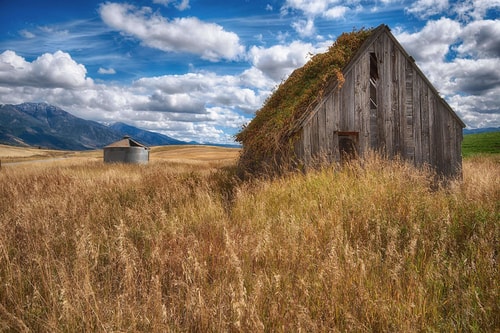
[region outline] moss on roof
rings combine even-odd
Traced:
[[[294,71],[286,81],[282,82],[271,96],[265,102],[262,108],[256,112],[255,118],[236,135],[236,140],[243,144],[243,152],[240,158],[240,165],[247,171],[254,172],[261,167],[263,163],[269,163],[281,155],[289,153],[293,150],[293,143],[297,138],[296,131],[299,120],[312,111],[325,92],[326,88],[334,82],[338,83],[339,89],[344,82],[342,71],[359,49],[363,43],[372,33],[373,29],[363,29],[341,34],[327,52],[313,56],[304,66]]]

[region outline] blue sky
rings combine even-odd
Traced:
[[[139,1],[47,0],[0,0],[0,103],[45,102],[56,105],[77,116],[105,123],[120,121],[145,129],[159,132],[181,140],[220,143],[231,143],[235,134],[250,120],[276,86],[296,68],[302,66],[312,54],[325,51],[342,32],[387,24],[437,89],[470,128],[500,127],[500,0],[419,0],[415,1],[395,0],[366,1],[362,0],[239,0],[223,1],[201,0],[143,0]]]

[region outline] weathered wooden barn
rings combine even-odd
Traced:
[[[410,56],[392,34],[386,24],[376,28],[342,35],[325,55],[313,57],[305,67],[296,71],[280,86],[256,115],[253,121],[238,134],[237,138],[243,145],[241,164],[253,170],[259,169],[259,165],[282,167],[284,163],[289,165],[312,166],[319,161],[339,161],[346,156],[361,156],[370,150],[377,151],[390,158],[399,156],[419,166],[426,164],[432,166],[440,175],[451,176],[460,175],[462,162],[461,153],[462,131],[465,125],[424,75]],[[289,99],[300,98],[302,93],[312,96],[291,106]],[[312,74],[319,76],[319,84],[311,79]],[[303,83],[304,88],[293,88]],[[280,117],[281,111],[289,114]],[[264,141],[267,134],[269,144]]]

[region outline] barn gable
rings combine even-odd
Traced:
[[[385,25],[381,25],[376,29],[360,31],[342,35],[325,55],[316,56],[303,68],[292,74],[269,99],[250,124],[239,133],[237,139],[244,145],[240,163],[243,168],[255,171],[265,165],[275,168],[290,168],[298,165],[313,166],[318,160],[339,161],[346,155],[363,154],[373,149],[389,157],[400,156],[419,166],[427,164],[435,168],[440,174],[452,176],[461,174],[461,152],[462,130],[465,125],[443,99]],[[313,87],[312,97],[305,104],[296,106],[293,116],[280,120],[287,123],[275,133],[263,119],[270,114],[279,114],[291,101],[301,96],[286,95],[286,90],[293,91],[288,85],[307,84],[307,70],[317,62],[332,73],[317,72],[320,84]],[[269,135],[272,146],[263,152],[262,144],[255,146],[255,137]],[[338,62],[324,64],[324,58]],[[340,67],[341,74],[334,70]],[[343,59],[338,53],[348,57]]]

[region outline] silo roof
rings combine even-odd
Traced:
[[[104,148],[123,147],[140,147],[149,148],[144,145],[134,140],[128,136],[124,136],[123,139],[120,140],[110,144],[104,147]]]

